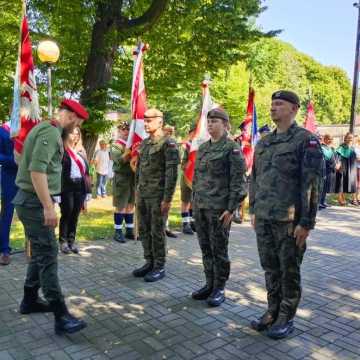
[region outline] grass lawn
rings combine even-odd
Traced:
[[[91,200],[88,207],[88,212],[80,214],[78,229],[77,240],[81,242],[108,238],[112,237],[114,229],[113,228],[113,216],[112,197],[110,196],[104,199],[100,198]],[[15,214],[11,229],[11,246],[13,250],[24,249],[24,237],[23,226],[17,218]],[[181,205],[180,198],[180,187],[178,186],[175,193],[169,218],[171,228],[176,229],[180,227],[181,223],[181,213],[180,209]]]

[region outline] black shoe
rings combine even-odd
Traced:
[[[149,262],[148,262],[143,265],[143,266],[139,268],[134,270],[132,274],[136,277],[143,277],[147,274],[152,271],[153,267],[153,264]]]
[[[332,206],[330,204],[326,203],[322,204],[327,208],[330,208]]]
[[[63,301],[58,301],[50,303],[53,310],[55,318],[55,333],[58,335],[65,334],[71,334],[79,331],[85,328],[88,325],[82,320],[78,319],[69,313],[68,309]]]
[[[279,317],[272,326],[268,329],[267,334],[267,336],[273,339],[280,339],[285,338],[291,334],[294,330],[294,324],[293,320],[287,320],[287,318],[279,316]]]
[[[21,314],[40,313],[52,312],[50,305],[44,300],[42,299],[38,296],[38,288],[36,288],[24,287],[24,296],[22,301],[20,305],[20,309],[19,310]]]
[[[79,254],[79,250],[76,245],[72,244],[69,244],[68,246],[71,252],[75,254]]]
[[[225,300],[225,293],[223,289],[215,288],[210,295],[207,300],[208,305],[212,307],[216,307],[221,305]]]
[[[191,227],[190,224],[191,223],[183,223],[182,230],[183,233],[187,235],[193,235],[194,233],[194,232]]]
[[[165,269],[163,268],[157,268],[148,273],[144,276],[144,281],[147,282],[155,282],[165,277]]]
[[[213,289],[207,285],[205,285],[205,286],[198,290],[193,292],[192,295],[191,295],[194,300],[206,300],[210,295],[211,294]]]
[[[127,239],[131,240],[135,240],[135,238],[133,228],[126,228],[125,237]]]
[[[123,233],[121,229],[116,229],[114,235],[113,239],[118,242],[121,243],[126,243],[126,241],[124,237]]]
[[[67,243],[61,243],[60,248],[61,252],[64,254],[70,254],[71,252],[71,251]]]
[[[191,221],[190,224],[190,226],[194,233],[196,232],[195,221]]]
[[[170,230],[168,229],[166,229],[165,232],[166,236],[170,238],[177,238],[177,235]]]
[[[323,204],[319,204],[319,210],[326,209],[326,206]]]
[[[261,331],[263,331],[267,329],[273,324],[275,320],[273,316],[267,311],[258,319],[254,320],[252,320],[250,324],[253,329],[260,332]]]

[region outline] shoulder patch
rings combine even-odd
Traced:
[[[319,144],[317,140],[313,139],[310,139],[308,143],[308,148],[314,148],[318,147]]]
[[[169,141],[168,146],[172,148],[176,148],[177,144],[174,142],[170,142]]]
[[[232,150],[232,153],[235,155],[240,155],[241,151],[241,149],[236,148]]]

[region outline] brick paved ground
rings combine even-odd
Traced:
[[[261,359],[360,359],[360,210],[333,208],[320,214],[318,228],[312,235],[303,265],[304,296],[298,314],[295,333],[288,340],[274,341],[249,329],[249,320],[261,314],[265,308],[265,299],[263,274],[259,266],[254,235],[248,224],[235,226],[232,232],[230,250],[232,261],[232,272],[227,291],[228,300],[221,308],[209,309],[204,302],[194,302],[188,297],[191,291],[201,286],[203,277],[200,254],[195,237],[188,237],[169,241],[169,251],[166,280],[153,284],[147,284],[129,274],[136,264],[142,264],[141,245],[135,242],[130,242],[124,245],[108,241],[91,242],[82,246],[81,256],[59,256],[60,275],[64,292],[72,311],[88,321],[88,328],[75,335],[61,337],[54,335],[52,315],[21,316],[17,309],[21,298],[25,263],[22,254],[14,256],[11,266],[0,269],[0,360],[17,359],[58,360],[103,359]]]

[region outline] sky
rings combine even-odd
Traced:
[[[262,27],[264,31],[280,29],[284,31],[277,37],[291,44],[300,51],[311,56],[316,60],[325,65],[335,65],[344,69],[351,80],[353,77],[353,70],[354,66],[356,34],[358,11],[353,5],[356,0],[302,0],[298,1],[290,0],[264,0],[263,5],[269,7],[259,18],[257,22]]]

